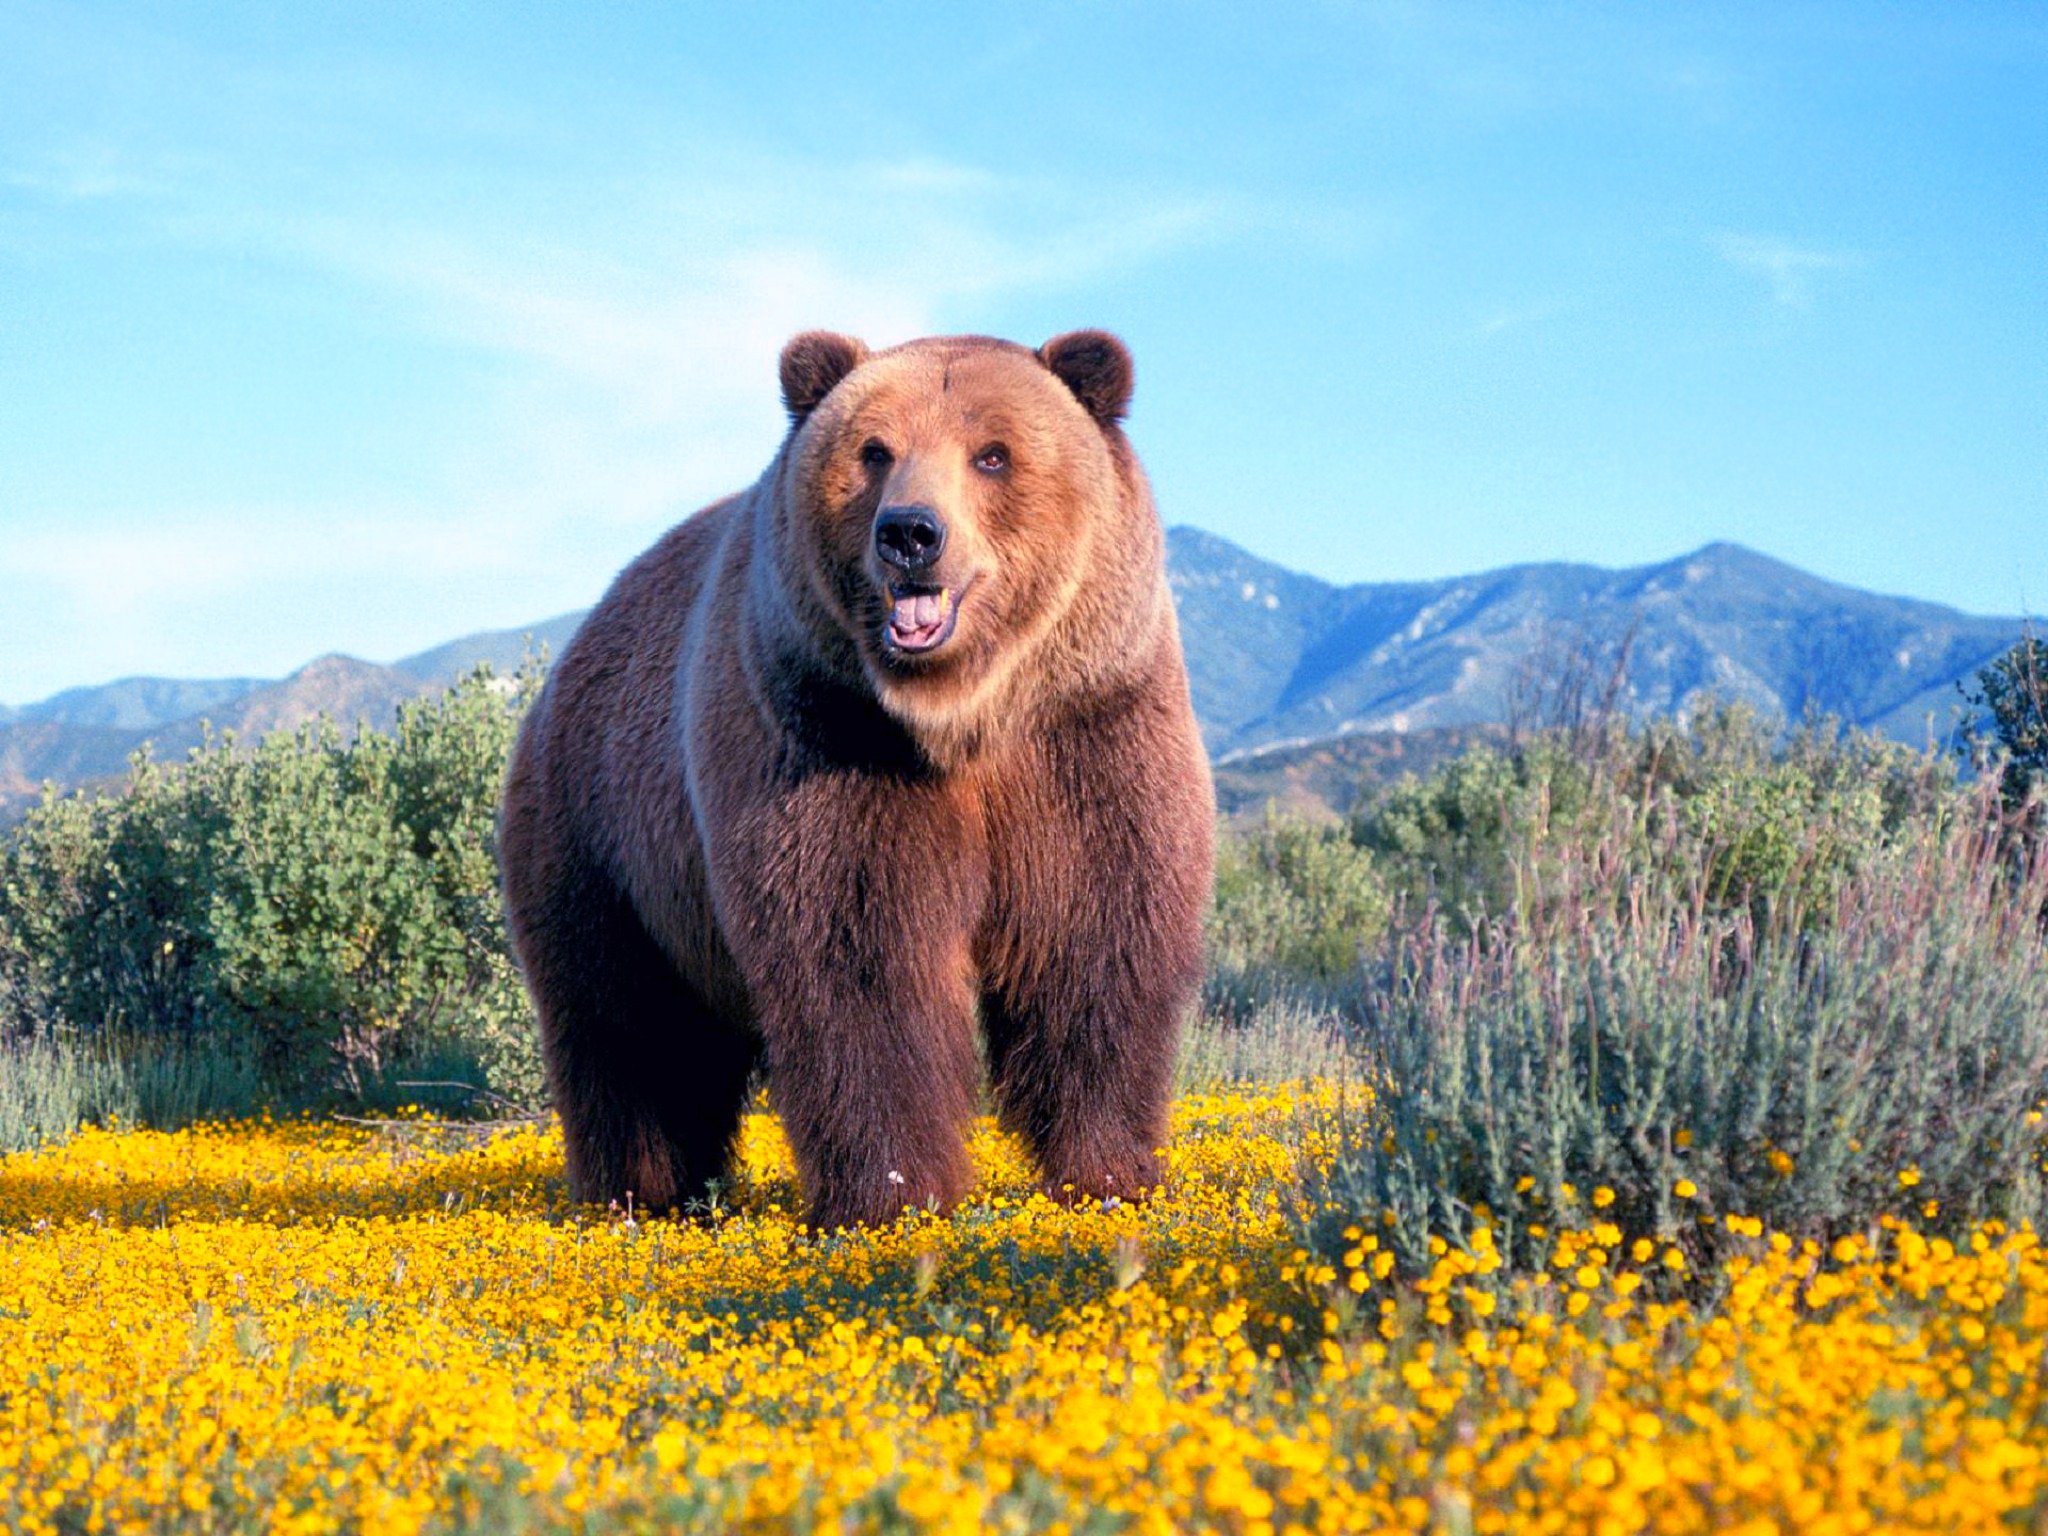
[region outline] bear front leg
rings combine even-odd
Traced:
[[[1175,979],[1146,981],[1091,966],[1085,957],[1068,954],[1052,959],[1024,985],[993,990],[983,998],[983,1014],[994,1071],[994,1088],[1003,1124],[1031,1146],[1047,1193],[1061,1200],[1138,1196],[1159,1180],[1158,1150],[1165,1144],[1172,1075],[1190,989]]]
[[[965,1141],[978,1068],[966,992],[898,968],[899,985],[924,985],[924,997],[908,1004],[860,997],[854,971],[837,971],[843,986],[813,993],[800,987],[784,1005],[763,1008],[770,1058],[770,1096],[790,1140],[813,1225],[823,1229],[889,1222],[907,1207],[944,1209],[960,1201],[973,1182]]]
[[[705,1198],[711,1182],[725,1172],[760,1045],[742,1022],[718,1017],[649,936],[631,907],[602,877],[570,857],[552,851],[522,860],[508,884],[508,913],[537,1013],[551,1096],[561,1121],[572,1198],[655,1211],[685,1208]]]
[[[542,1006],[551,1097],[560,1115],[570,1190],[576,1200],[647,1212],[682,1211],[701,1205],[728,1167],[758,1049],[753,1039],[709,1015],[687,991],[658,988],[627,999],[621,1009],[608,1015],[574,1005]]]
[[[1064,1200],[1136,1195],[1157,1181],[1181,1030],[1199,992],[1213,850],[1213,819],[1206,778],[1193,751],[1163,751],[1111,722],[1090,734],[1071,730],[1051,745],[993,854],[993,921],[984,941],[982,1015],[995,1094],[1003,1123],[1032,1146],[1047,1193]]]
[[[949,814],[944,799],[898,783],[889,794],[821,776],[764,814],[746,817],[711,861],[720,925],[747,981],[767,1053],[770,1099],[784,1123],[814,1224],[823,1229],[888,1222],[906,1207],[950,1207],[972,1184],[965,1139],[979,1080],[967,938],[983,880],[970,835]]]

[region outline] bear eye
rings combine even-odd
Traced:
[[[877,440],[870,439],[860,449],[860,459],[863,465],[872,468],[884,468],[893,463],[893,455],[887,446]]]
[[[1008,449],[1003,444],[991,444],[983,449],[973,460],[974,467],[981,472],[992,475],[1002,473],[1010,466],[1010,457]]]

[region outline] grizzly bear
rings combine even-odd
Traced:
[[[687,518],[624,571],[566,647],[520,732],[504,798],[501,849],[511,931],[533,1000],[575,1197],[670,1209],[700,1198],[728,1161],[751,1075],[763,1064],[815,1222],[823,1228],[887,1220],[905,1207],[954,1203],[971,1181],[964,1137],[986,1072],[1001,1120],[1028,1143],[1047,1189],[1070,1198],[1135,1195],[1155,1182],[1178,1033],[1199,981],[1215,815],[1147,481],[1120,425],[1132,391],[1131,357],[1115,336],[1084,330],[1030,349],[985,337],[934,337],[876,352],[835,333],[797,335],[779,361],[790,430],[758,483]]]

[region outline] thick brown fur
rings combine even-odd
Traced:
[[[1213,808],[1163,568],[1163,538],[1143,474],[1119,425],[1132,385],[1128,352],[1105,332],[1075,332],[1034,351],[982,337],[932,338],[873,354],[849,338],[807,332],[784,349],[781,379],[793,426],[756,485],[687,519],[623,572],[566,649],[522,730],[506,791],[501,845],[511,929],[535,1000],[575,1196],[667,1209],[696,1199],[726,1165],[750,1074],[764,1060],[817,1224],[884,1221],[906,1205],[953,1203],[970,1182],[963,1137],[986,1065],[1002,1119],[1030,1143],[1048,1189],[1086,1197],[1136,1194],[1155,1181],[1179,1026],[1199,980],[1202,917],[1211,878]],[[936,509],[948,526],[936,579],[958,594],[956,629],[934,652],[906,655],[887,646],[889,572],[875,553],[878,510],[912,504]]]

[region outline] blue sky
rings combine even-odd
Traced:
[[[1282,563],[1342,581],[1432,577],[1532,559],[1638,564],[1731,538],[1840,581],[1996,613],[2048,608],[2048,7],[2028,5],[1017,5],[107,6],[0,3],[0,701],[128,674],[277,675],[328,649],[387,660],[476,628],[513,626],[585,604],[662,526],[757,474],[780,436],[774,357],[788,333],[820,324],[885,342],[934,331],[984,331],[1032,342],[1082,324],[1118,329],[1139,363],[1132,429],[1168,521],[1205,526]]]

